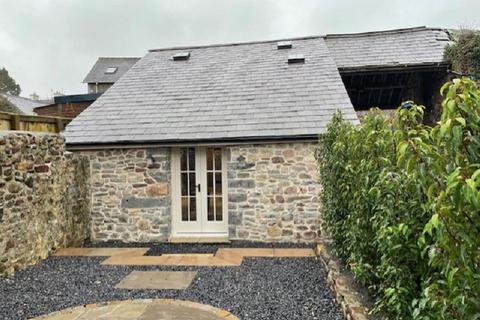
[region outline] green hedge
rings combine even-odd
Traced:
[[[323,191],[321,197],[323,204],[324,227],[333,239],[334,250],[345,261],[359,281],[368,286],[376,298],[376,311],[382,311],[390,319],[480,319],[480,89],[475,82],[462,77],[443,86],[442,118],[439,124],[432,128],[421,124],[425,108],[408,102],[398,109],[394,118],[387,121],[379,110],[371,110],[360,125],[353,125],[342,120],[341,114],[335,115],[325,134],[321,135],[317,156]]]

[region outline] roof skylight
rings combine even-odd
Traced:
[[[176,53],[173,57],[174,62],[175,61],[184,60],[188,60],[190,56],[190,52],[178,52],[180,53]]]
[[[302,54],[292,54],[288,56],[288,62],[289,64],[296,63],[304,63],[305,61],[305,56]]]
[[[288,49],[292,48],[292,41],[279,41],[281,42],[277,42],[277,48],[278,50],[283,49]]]
[[[117,73],[115,72],[119,69],[116,67],[109,67],[105,70],[105,74],[112,74]]]

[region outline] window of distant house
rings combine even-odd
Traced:
[[[105,70],[105,74],[114,74],[117,70],[119,68],[115,67],[109,67]]]

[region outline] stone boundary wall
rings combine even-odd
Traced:
[[[315,153],[316,143],[277,143],[233,146],[229,148],[230,156],[228,167],[229,213],[230,239],[238,239],[266,241],[305,242],[317,240],[320,235],[320,208],[318,195],[320,191]]]
[[[337,301],[341,307],[346,319],[347,320],[380,320],[385,318],[381,315],[372,315],[370,311],[374,306],[374,302],[367,289],[359,284],[354,278],[351,272],[347,272],[345,267],[337,256],[330,249],[329,240],[325,239],[316,246],[316,253],[320,261],[327,270],[327,281],[331,289],[334,293]]]
[[[80,246],[89,235],[89,213],[90,209],[89,192],[89,170],[88,159],[78,154],[66,153],[64,139],[59,134],[39,133],[32,133],[17,131],[0,131],[0,274],[11,275],[16,271],[47,257],[52,251],[69,246]]]

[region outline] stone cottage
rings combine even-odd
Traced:
[[[354,123],[359,122],[344,84],[331,48],[339,43],[328,45],[329,35],[284,40],[172,48],[151,50],[94,103],[69,124],[65,133],[69,150],[89,155],[91,175],[92,237],[94,241],[119,240],[127,242],[183,240],[190,241],[240,239],[267,241],[312,241],[319,237],[320,219],[319,190],[314,152],[318,134],[322,132],[336,110],[341,110],[345,118]],[[431,28],[413,31],[386,32],[384,36],[428,31],[432,37],[437,37]],[[388,56],[387,64],[394,60],[394,52],[378,52]],[[434,49],[443,49],[443,42]]]

